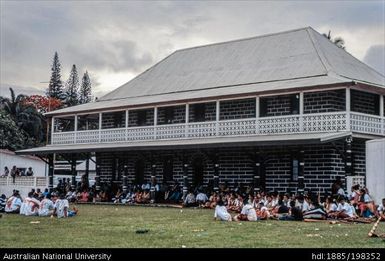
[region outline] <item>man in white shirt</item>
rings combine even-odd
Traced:
[[[337,213],[337,217],[342,218],[353,218],[355,217],[354,213],[354,209],[350,204],[346,202],[344,197],[340,197],[339,202],[337,209],[338,215]]]
[[[51,216],[53,214],[54,210],[54,203],[50,200],[50,196],[48,195],[46,195],[42,201],[41,201],[38,213],[39,216]]]
[[[40,205],[40,201],[33,197],[33,192],[29,192],[27,197],[24,203],[24,215],[29,216],[34,216],[38,215],[39,205]],[[28,201],[27,199],[28,197]]]
[[[208,200],[208,198],[206,194],[202,192],[199,192],[196,197],[196,201],[198,205],[204,205]]]
[[[20,212],[20,208],[22,203],[22,201],[18,192],[14,192],[13,196],[12,196],[7,200],[5,208],[5,212],[8,213],[18,213]]]
[[[56,214],[58,218],[64,218],[71,217],[77,214],[78,210],[74,208],[74,211],[70,211],[69,208],[69,203],[67,199],[64,198],[66,197],[62,194],[60,197],[60,199],[58,199],[55,201],[54,210],[54,214]],[[57,195],[53,195],[56,197],[57,199]]]
[[[232,221],[232,217],[231,216],[228,212],[226,207],[225,207],[223,202],[220,198],[220,201],[219,199],[215,208],[214,219],[215,220],[217,220],[218,219],[222,221]]]
[[[234,217],[234,220],[237,221],[256,221],[258,220],[257,216],[256,211],[252,205],[251,204],[248,204],[244,205],[240,214]]]

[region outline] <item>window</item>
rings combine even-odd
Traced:
[[[260,115],[258,116],[262,117],[266,117],[267,115],[267,98],[260,98]]]
[[[146,125],[147,119],[147,110],[141,110],[137,111],[137,124],[138,126],[142,126]]]
[[[125,116],[126,112],[124,111],[120,111],[116,112],[102,113],[102,129],[118,128],[122,128],[125,127]]]
[[[75,117],[73,116],[68,116],[70,117],[54,118],[54,132],[67,132],[74,131],[75,129]]]
[[[78,130],[94,130],[99,128],[99,114],[89,114],[87,115],[79,115],[78,118]]]

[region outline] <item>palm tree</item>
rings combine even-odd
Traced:
[[[324,32],[323,36],[327,37],[326,38],[332,42],[337,46],[342,49],[345,49],[345,40],[344,42],[343,38],[339,37],[335,37],[333,40],[332,38],[330,29],[328,33],[329,34],[325,34]]]
[[[1,107],[5,112],[9,114],[12,119],[13,119],[20,130],[24,130],[32,141],[32,143],[40,143],[43,137],[44,133],[43,128],[44,123],[44,119],[42,115],[37,111],[35,107],[31,104],[25,103],[28,96],[21,94],[16,96],[13,89],[10,87],[11,98],[3,97],[0,96],[0,103]]]

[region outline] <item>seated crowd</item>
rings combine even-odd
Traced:
[[[8,198],[3,194],[1,195],[0,206],[0,212],[4,212],[10,214],[18,214],[28,216],[54,217],[55,216],[59,218],[64,218],[73,216],[77,214],[78,210],[75,208],[72,210],[69,209],[69,203],[64,194],[53,193],[49,193],[47,188],[43,193],[38,188],[36,191],[32,189],[25,198],[22,198],[18,190],[14,190],[12,195]]]

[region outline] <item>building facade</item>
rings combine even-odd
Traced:
[[[78,155],[96,155],[96,183],[97,189],[104,184],[112,184],[126,188],[129,184],[179,182],[186,190],[191,186],[205,185],[217,190],[220,184],[251,186],[256,191],[273,191],[299,193],[310,191],[329,193],[332,182],[339,176],[345,183],[350,176],[361,182],[365,181],[365,141],[385,137],[384,97],[385,91],[385,77],[342,50],[310,27],[281,33],[186,49],[177,51],[132,80],[93,103],[63,109],[47,113],[51,118],[51,143],[47,146],[17,152],[23,154],[44,154],[50,158],[54,153],[65,155],[75,161]]]

